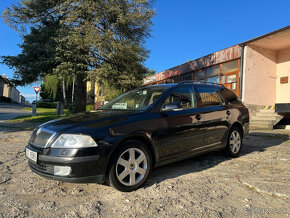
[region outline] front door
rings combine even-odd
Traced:
[[[174,157],[182,156],[203,145],[204,143],[204,129],[202,125],[202,117],[199,112],[199,110],[196,106],[193,87],[189,85],[187,86],[179,87],[173,90],[168,96],[163,104],[164,105],[170,103],[181,103],[182,109],[179,110],[162,112],[162,116],[158,123],[159,156],[160,160],[164,160]]]
[[[223,102],[222,98],[218,93],[214,86],[210,85],[196,85],[195,90],[197,102],[197,106],[200,110],[202,114],[205,128],[205,146],[217,146],[221,144],[224,140],[227,134],[228,127],[229,113],[227,106]]]

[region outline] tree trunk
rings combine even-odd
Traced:
[[[74,96],[75,82],[75,75],[73,75],[73,79],[72,90],[72,95],[71,102],[73,105],[74,101]]]
[[[65,87],[65,82],[63,77],[62,80],[62,89],[63,93],[64,105],[66,105],[66,93],[65,90],[66,92]]]
[[[75,98],[74,96],[75,101],[74,106],[74,111],[75,113],[82,112],[86,111],[86,85],[85,74],[78,74],[76,75],[75,92]]]

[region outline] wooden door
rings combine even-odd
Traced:
[[[238,96],[240,95],[239,84],[239,70],[231,72],[227,73],[224,73],[220,75],[220,84],[222,84],[226,87],[231,90]]]

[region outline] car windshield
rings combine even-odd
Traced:
[[[158,86],[154,86],[156,87],[146,87],[133,90],[132,90],[121,95],[98,109],[102,110],[133,110],[140,111],[148,109],[150,105],[157,101],[168,87]]]

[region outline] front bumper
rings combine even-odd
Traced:
[[[101,184],[105,182],[105,168],[102,166],[105,166],[104,162],[105,160],[94,152],[86,151],[89,149],[75,149],[71,153],[69,149],[54,149],[50,148],[42,149],[36,148],[28,144],[27,148],[32,151],[37,152],[37,162],[28,159],[28,163],[31,170],[39,175],[47,178],[66,182],[89,183],[101,183]],[[72,169],[68,175],[64,176],[55,175],[54,170],[54,166],[62,166],[69,167]],[[84,156],[78,156],[81,154],[87,154]],[[64,153],[66,155],[60,155]]]
[[[65,182],[76,183],[96,183],[103,184],[105,180],[105,176],[104,174],[91,176],[73,177],[63,176],[56,176],[51,174],[45,173],[43,173],[40,169],[39,171],[39,167],[36,167],[35,164],[30,161],[29,162],[29,166],[32,171],[39,175],[44,177],[48,179],[56,180]]]

